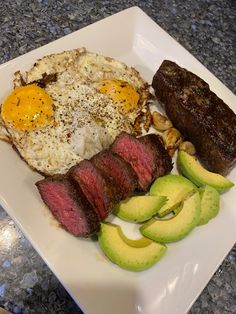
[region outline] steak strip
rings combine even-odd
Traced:
[[[136,174],[130,164],[128,163],[118,155],[111,151],[107,149],[95,155],[91,160],[94,165],[108,177],[113,181],[119,191],[118,196],[119,194],[119,201],[128,197],[138,188],[138,179]]]
[[[171,171],[172,168],[171,159],[157,136],[155,135],[144,137],[145,139],[140,138],[136,138],[124,132],[122,132],[116,139],[112,145],[111,148],[114,152],[121,156],[124,160],[130,164],[136,173],[138,178],[139,184],[141,190],[146,191],[155,178],[160,175],[163,175]],[[162,158],[168,160],[162,164],[161,160]]]
[[[77,183],[80,187],[90,203],[93,206],[94,210],[99,216],[101,220],[104,220],[108,215],[112,209],[115,203],[121,200],[121,196],[119,195],[119,191],[113,181],[108,177],[103,174],[91,161],[87,160],[82,160],[78,165],[74,166],[70,169],[69,174]]]
[[[98,216],[88,201],[79,187],[74,185],[68,177],[61,175],[55,175],[55,176],[44,179],[37,182],[36,185],[44,202],[48,207],[56,218],[65,229],[76,236],[87,237],[98,232],[100,228],[100,221]]]
[[[159,177],[167,174],[170,173],[173,167],[172,160],[170,156],[164,146],[161,139],[158,135],[154,134],[148,134],[137,139],[145,146],[153,156],[154,162],[155,164],[152,175],[153,179],[151,180],[153,180]]]

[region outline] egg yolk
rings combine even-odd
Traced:
[[[128,83],[124,81],[116,80],[106,80],[101,82],[99,88],[100,92],[107,95],[117,104],[121,107],[121,110],[127,113],[138,107],[139,95],[137,91]]]
[[[24,131],[33,130],[45,125],[49,123],[53,114],[53,102],[50,96],[41,88],[36,85],[28,85],[21,87],[17,88],[7,97],[2,105],[1,111],[1,115],[6,124],[7,123],[12,124],[14,128]]]

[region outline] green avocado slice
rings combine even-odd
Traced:
[[[120,266],[120,267],[128,270],[137,271],[145,270],[155,264],[165,253],[167,249],[165,245],[158,243],[144,237],[143,237],[138,240],[132,240],[126,237],[122,231],[121,226],[109,223],[101,223],[101,228],[98,234],[98,238],[99,244],[101,248],[107,257],[113,262]]]
[[[173,217],[169,219],[165,219],[159,220],[153,218],[148,222],[141,227],[140,230],[143,235],[151,239],[162,243],[166,243],[178,241],[182,239],[193,230],[196,225],[198,224],[200,216],[200,196],[198,191],[191,196],[183,202],[183,206],[179,213]]]
[[[202,167],[195,159],[194,157],[190,155],[183,151],[179,151],[177,159],[177,165],[180,172],[198,186],[202,186],[207,185],[214,187],[216,190],[221,191],[226,190],[234,186],[234,183],[229,180],[221,175],[216,173],[211,172]]]
[[[116,208],[115,207],[114,214],[116,215],[120,218],[127,221],[134,222],[143,222],[148,220],[157,213],[160,209],[166,202],[167,198],[164,196],[155,196],[143,195],[141,196],[135,196],[128,199],[120,202]]]
[[[188,197],[189,193],[196,192],[198,189],[191,181],[184,177],[179,175],[170,174],[156,179],[152,185],[150,189],[150,195],[166,196],[168,200],[165,205],[161,207],[161,208],[158,212],[158,217],[162,217],[168,214],[174,210],[175,213],[179,211],[179,208],[183,200]]]
[[[202,225],[208,223],[210,219],[214,218],[218,213],[220,208],[220,195],[218,191],[214,188],[210,186],[206,186],[200,189],[201,201],[201,210],[200,219],[198,225]]]

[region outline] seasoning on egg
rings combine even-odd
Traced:
[[[117,135],[123,131],[130,133],[135,133],[136,119],[146,106],[149,95],[149,85],[144,81],[136,70],[117,60],[86,51],[83,47],[73,50],[47,56],[37,60],[33,67],[25,73],[17,72],[14,80],[15,90],[8,96],[3,105],[0,120],[0,129],[2,120],[12,142],[24,160],[33,168],[47,175],[64,173],[71,167],[85,158],[90,158],[99,151],[109,146]],[[46,84],[42,84],[47,78]],[[23,83],[21,77],[25,78]]]
[[[53,111],[52,100],[50,96],[41,88],[35,85],[28,85],[26,86],[18,87],[10,94],[2,104],[1,115],[4,122],[12,124],[15,128],[22,131],[31,130],[38,128],[50,123],[50,120],[53,115]]]

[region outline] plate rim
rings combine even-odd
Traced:
[[[54,42],[59,42],[66,37],[70,38],[71,35],[86,29],[90,27],[94,27],[98,23],[102,23],[106,20],[110,19],[110,20],[114,18],[114,16],[121,15],[128,12],[138,15],[136,17],[138,20],[142,15],[147,17],[160,28],[160,26],[154,21],[144,12],[137,6],[134,6],[107,17],[106,18],[89,25],[72,33],[62,37],[58,39],[40,47],[30,51],[23,55],[17,57],[7,62],[0,65],[0,71],[5,67],[10,67],[15,62],[23,60],[29,56],[33,56],[36,51],[42,51],[49,47],[53,46]],[[13,220],[19,227],[25,235],[25,229],[14,216],[10,215],[11,211],[8,207],[7,202],[3,199],[0,194],[0,199],[2,206]],[[31,239],[30,241],[35,250],[37,251],[40,256],[49,267],[52,271],[54,265],[50,265],[50,264],[44,255],[39,250],[36,243]],[[205,280],[207,284],[215,271],[220,265],[228,253],[227,251],[221,259],[221,261],[216,263],[217,264],[216,268],[212,272],[209,278]],[[199,288],[199,292],[191,303],[186,309],[187,312],[190,308],[198,297],[203,289],[204,289],[205,285]],[[204,67],[201,63],[174,39],[167,32],[163,30],[173,40],[190,54],[192,58],[193,58],[199,63],[210,73],[208,69]],[[84,307],[79,304],[77,299],[73,297],[73,293],[69,292],[72,297],[75,301],[81,308]],[[223,85],[227,90],[233,94],[228,88],[227,86]],[[62,282],[54,271],[53,270],[54,275]],[[211,73],[215,79],[220,80],[217,78]],[[32,238],[27,233],[27,237]],[[66,290],[70,291],[67,286]],[[63,282],[63,286],[66,286]],[[218,81],[222,84],[224,83]]]

